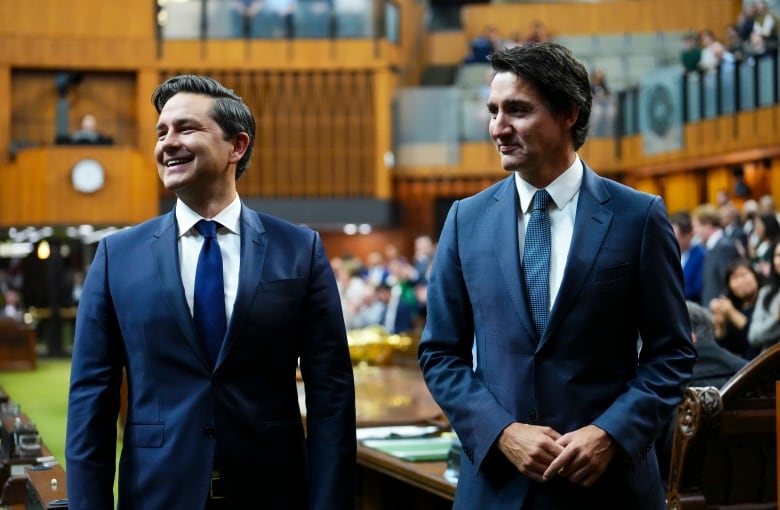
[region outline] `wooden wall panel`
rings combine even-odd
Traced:
[[[494,25],[505,36],[517,30],[527,33],[533,20],[541,21],[553,34],[580,35],[668,30],[681,31],[692,29],[710,28],[720,34],[727,23],[733,23],[740,11],[741,2],[737,0],[659,0],[648,1],[618,0],[608,2],[586,3],[530,3],[474,4],[463,6],[461,17],[466,35],[469,39],[482,32],[487,25]]]
[[[11,92],[11,70],[9,66],[5,65],[0,65],[0,165],[10,157],[10,152],[2,149],[10,146],[11,138],[10,134],[11,120],[12,97]]]
[[[0,175],[10,186],[3,186],[0,198],[4,204],[14,204],[9,207],[2,205],[0,222],[4,225],[55,224],[78,224],[82,223],[128,225],[140,222],[158,214],[157,178],[148,159],[133,150],[114,147],[50,147],[20,151],[16,160],[10,164],[0,165]],[[71,183],[71,171],[76,162],[87,157],[95,159],[103,165],[106,173],[105,187],[94,194],[82,194],[73,189]]]
[[[685,172],[687,173],[673,174],[662,178],[663,184],[663,195],[666,207],[670,214],[683,210],[691,211],[696,207],[705,201],[698,191],[701,187],[701,175],[697,172]]]
[[[154,36],[155,3],[151,1],[111,2],[96,0],[70,0],[66,2],[51,0],[0,0],[0,34],[25,35],[42,37],[129,38],[150,38]]]
[[[111,136],[117,145],[134,144],[137,138],[137,128],[136,77],[134,73],[98,72],[84,72],[82,82],[70,86],[67,97],[70,106],[69,125],[72,131],[78,129],[83,114],[92,113],[97,117],[99,130],[106,135]],[[52,144],[55,138],[55,126],[57,94],[55,83],[56,71],[38,71],[17,69],[12,71],[11,84],[11,114],[10,123],[11,139],[36,144]]]

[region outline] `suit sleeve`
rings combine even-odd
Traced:
[[[116,432],[123,361],[122,343],[108,284],[108,261],[106,241],[102,240],[99,244],[95,258],[86,277],[78,310],[73,351],[67,417],[66,447],[67,477],[69,508],[76,510],[113,509],[113,487],[116,457]]]
[[[480,468],[500,433],[516,419],[501,406],[483,382],[477,378],[472,368],[473,360],[474,328],[472,308],[464,278],[458,248],[458,201],[451,208],[442,231],[434,260],[428,285],[427,308],[427,319],[418,350],[419,361],[427,384],[433,396],[452,423],[462,443],[465,455],[476,467]]]
[[[611,435],[635,463],[647,454],[660,431],[682,399],[683,389],[690,378],[696,355],[691,338],[691,328],[683,292],[679,249],[661,199],[656,196],[650,203],[645,220],[639,260],[639,293],[636,304],[641,345],[635,377],[629,383],[626,390],[594,423]]]
[[[310,285],[302,323],[306,325],[303,329],[301,357],[301,371],[305,386],[306,404],[307,449],[309,454],[310,508],[339,510],[353,508],[354,479],[356,467],[356,429],[354,383],[351,360],[349,353],[341,304],[334,276],[319,236],[315,234]]]

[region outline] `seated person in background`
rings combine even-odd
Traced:
[[[78,144],[111,144],[113,139],[100,133],[97,128],[97,122],[96,117],[92,114],[87,114],[82,117],[80,128],[71,135],[71,142]]]
[[[726,275],[727,291],[726,295],[713,299],[709,305],[714,324],[714,335],[719,345],[733,353],[747,360],[752,359],[758,353],[757,349],[750,347],[747,337],[750,322],[757,299],[762,279],[748,259],[741,258],[735,261],[728,267]]]
[[[748,362],[744,359],[739,357],[720,346],[715,339],[712,318],[707,309],[698,304],[688,300],[686,303],[690,319],[693,341],[698,354],[698,358],[694,365],[692,376],[687,386],[692,387],[714,386],[720,388],[739,370]],[[656,451],[663,483],[667,482],[671,457],[671,449],[676,415],[673,415],[664,427],[656,442]]]
[[[21,307],[19,293],[15,289],[9,288],[2,297],[3,297],[4,303],[0,317],[6,317],[21,321],[23,317],[23,311]]]
[[[751,346],[757,349],[764,350],[780,341],[780,320],[778,316],[778,310],[780,310],[780,243],[777,239],[772,243],[771,252],[773,261],[771,270],[766,282],[760,289],[748,332],[748,340]]]

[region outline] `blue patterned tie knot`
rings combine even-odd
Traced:
[[[218,356],[226,331],[226,321],[222,257],[216,235],[218,225],[215,221],[201,220],[195,226],[196,230],[204,237],[199,257],[196,271],[193,314],[197,332],[213,366]]]
[[[523,275],[529,307],[538,336],[541,337],[546,327],[549,316],[549,270],[551,247],[551,233],[550,220],[547,210],[551,198],[548,192],[543,190],[537,190],[533,198],[533,208],[526,229],[522,268]]]

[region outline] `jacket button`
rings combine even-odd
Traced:
[[[204,426],[204,431],[207,438],[212,439],[216,436],[214,427],[210,426],[206,426],[205,428]]]

